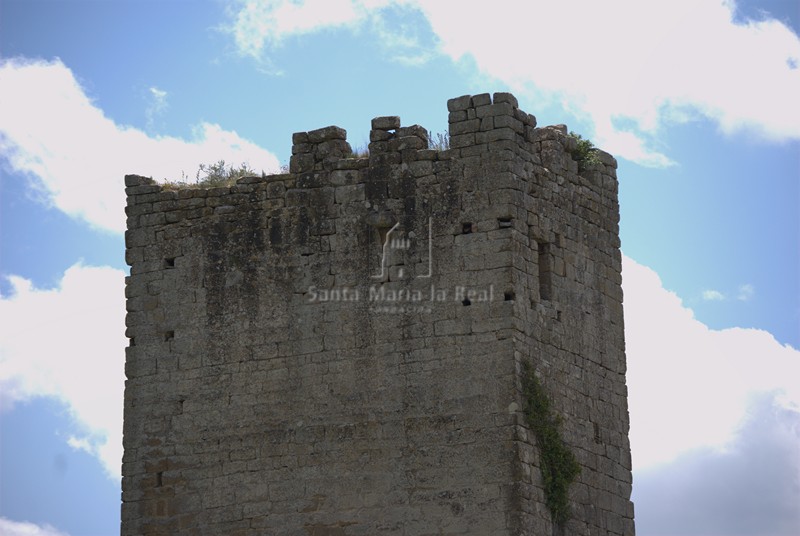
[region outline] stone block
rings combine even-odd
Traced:
[[[292,145],[292,154],[302,154],[309,153],[313,152],[314,144],[310,143],[300,143]]]
[[[310,154],[298,154],[290,156],[290,173],[300,173],[313,171],[315,162],[314,156]]]
[[[346,130],[336,126],[330,126],[310,131],[307,134],[309,143],[319,143],[331,140],[346,140]]]
[[[478,144],[495,142],[503,140],[512,141],[517,141],[517,135],[512,128],[496,128],[489,131],[477,133],[475,139]]]
[[[450,140],[450,145],[452,149],[456,149],[471,146],[475,144],[476,142],[475,134],[472,133],[455,135],[451,133]]]
[[[491,104],[491,97],[489,93],[482,93],[484,94],[479,94],[472,97],[471,102],[471,108],[477,108],[482,106],[486,106]]]
[[[469,121],[464,121],[450,125],[450,136],[463,134],[476,132],[480,129],[481,125],[480,120],[476,119]]]
[[[387,141],[393,138],[394,134],[390,132],[383,130],[374,130],[374,129],[370,131],[370,137],[369,142],[378,142]]]
[[[423,127],[419,125],[411,125],[413,126],[398,128],[396,132],[396,136],[399,137],[414,136],[419,138],[423,140],[427,143],[428,139],[428,131]]]
[[[341,204],[347,204],[352,202],[363,201],[365,200],[365,188],[364,184],[355,184],[353,185],[346,185],[335,188],[335,202]]]
[[[125,175],[124,179],[124,183],[126,187],[132,187],[148,185],[154,185],[155,181],[151,178],[138,175],[129,174],[131,175]]]
[[[390,130],[394,130],[400,128],[401,124],[401,120],[399,116],[384,116],[372,118],[371,125],[372,130],[381,130],[385,131]]]
[[[447,100],[447,108],[449,112],[455,112],[464,111],[471,107],[471,95],[463,95],[463,96]]]
[[[126,188],[125,191],[127,196],[138,196],[148,194],[159,193],[162,189],[161,185],[144,183],[143,184]]]
[[[498,116],[505,115],[513,117],[514,109],[509,103],[499,103],[497,104],[490,104],[482,106],[476,106],[475,110],[477,118],[482,118],[486,116]]]
[[[518,119],[512,116],[505,115],[501,115],[493,118],[494,126],[496,128],[503,128],[505,127],[510,128],[519,134],[524,133],[524,124]]]
[[[414,150],[427,149],[427,142],[419,137],[413,136],[404,136],[406,137],[392,139],[389,143],[389,151],[402,151],[410,149]]]
[[[495,104],[502,103],[506,103],[510,104],[514,108],[518,108],[518,102],[515,96],[510,93],[497,92],[493,94],[493,101]]]
[[[464,110],[455,111],[449,112],[448,117],[448,123],[455,123],[467,120],[467,112]]]

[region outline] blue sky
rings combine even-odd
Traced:
[[[437,133],[446,130],[446,99],[465,94],[510,90],[541,125],[565,123],[618,157],[637,534],[644,535],[800,535],[800,229],[800,6],[796,0],[751,2],[458,2],[358,0],[159,2],[1,0],[0,5],[0,451],[0,533],[80,536],[118,533],[119,468],[124,351],[124,173],[139,173],[161,179],[193,178],[199,164],[222,160],[270,171],[289,161],[292,133],[334,124],[346,128],[352,145],[366,145],[371,117],[394,114]]]

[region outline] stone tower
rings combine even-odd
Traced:
[[[243,178],[231,187],[169,190],[141,176],[127,175],[127,334],[122,523],[122,535],[279,535],[283,536],[456,535],[634,535],[618,228],[619,212],[614,157],[597,150],[590,160],[576,160],[576,141],[563,126],[536,128],[536,118],[520,110],[512,94],[498,93],[457,97],[448,102],[450,148],[430,150],[427,131],[418,125],[402,127],[398,116],[373,119],[368,156],[353,156],[343,129],[332,127],[294,134],[289,174]],[[558,446],[576,460],[581,471],[563,476],[544,461],[556,451],[535,430],[546,421]],[[553,507],[554,485],[566,491],[566,510]],[[549,414],[534,412],[533,391],[550,404]]]

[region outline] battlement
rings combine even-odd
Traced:
[[[537,128],[536,117],[519,109],[516,98],[509,93],[494,93],[494,99],[487,93],[473,96],[466,95],[447,101],[450,149],[434,150],[429,148],[429,131],[418,125],[403,127],[398,116],[377,117],[372,120],[368,156],[355,156],[344,129],[334,126],[293,134],[289,174],[245,177],[229,188],[191,189],[165,189],[151,179],[134,175],[126,175],[128,202],[129,230],[138,227],[136,218],[147,215],[147,208],[156,213],[170,213],[169,223],[185,218],[192,219],[206,215],[230,213],[230,207],[259,188],[261,196],[275,201],[270,206],[281,206],[279,199],[290,206],[309,198],[299,194],[298,190],[328,187],[338,188],[340,200],[353,190],[342,188],[365,183],[378,176],[366,171],[372,166],[398,166],[420,179],[450,168],[453,162],[462,167],[477,164],[490,153],[495,160],[521,160],[530,166],[541,166],[542,171],[554,173],[557,182],[570,184],[583,199],[581,205],[592,207],[598,202],[613,206],[618,190],[616,175],[617,163],[613,156],[599,149],[595,151],[600,163],[591,164],[579,174],[575,158],[576,140],[567,134],[567,126],[559,125]],[[223,206],[214,199],[233,193]],[[208,204],[197,200],[212,197]],[[130,208],[141,203],[137,209]]]
[[[575,140],[563,125],[541,128],[510,93],[459,96],[447,102],[450,148],[433,150],[425,127],[403,125],[396,115],[372,119],[368,155],[354,155],[344,130],[334,125],[293,135],[289,173],[241,178],[230,187],[169,189],[144,176],[126,175],[127,333],[122,534],[307,534],[337,536],[376,534],[633,534],[617,195],[616,160],[600,150],[594,163],[578,166]],[[557,521],[549,509],[542,454],[526,415],[525,370],[534,370],[563,424],[562,436],[582,469],[569,488],[570,519]]]

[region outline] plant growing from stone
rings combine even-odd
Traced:
[[[242,177],[260,175],[256,171],[249,167],[246,163],[242,163],[237,167],[230,165],[226,165],[225,160],[221,159],[215,163],[207,164],[200,164],[196,173],[194,182],[189,182],[185,174],[182,173],[182,179],[178,181],[167,181],[164,186],[169,189],[198,188],[229,187]]]
[[[247,176],[259,175],[245,163],[240,164],[239,167],[227,166],[224,160],[220,160],[212,164],[200,164],[196,176],[196,183],[202,187],[229,186],[233,184],[237,179]]]
[[[554,523],[562,527],[571,516],[568,497],[569,487],[581,471],[580,466],[571,450],[565,445],[560,433],[561,417],[552,410],[549,398],[530,364],[524,363],[522,383],[524,400],[526,404],[525,411],[526,420],[534,434],[540,451],[540,467],[544,488],[546,504],[551,513]]]
[[[368,145],[366,142],[361,145],[352,148],[350,155],[347,156],[350,158],[364,158],[369,156],[369,150]]]
[[[570,131],[569,136],[576,141],[576,149],[571,152],[572,158],[578,162],[578,170],[583,171],[593,164],[597,164],[601,163],[596,151],[597,151],[594,145],[589,139],[585,139],[579,134]]]
[[[429,149],[440,151],[447,150],[450,148],[450,138],[448,132],[439,132],[434,134],[431,132],[429,132]]]

